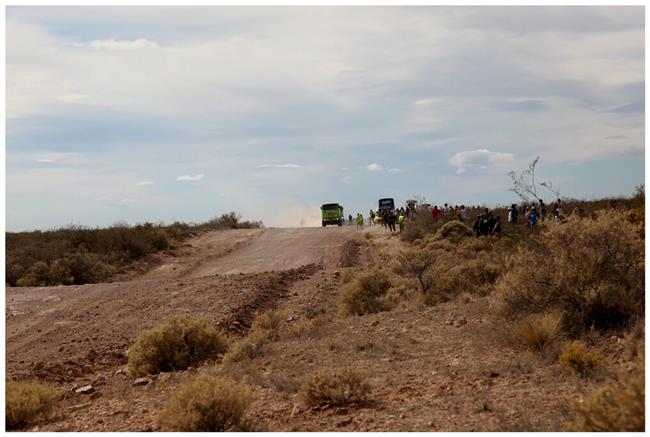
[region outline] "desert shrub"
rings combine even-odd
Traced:
[[[583,402],[572,404],[576,414],[576,420],[570,425],[569,430],[583,432],[645,432],[645,377],[643,353],[639,361],[630,373],[621,375],[617,381],[612,382],[588,395]]]
[[[588,376],[602,367],[604,359],[602,355],[595,351],[590,350],[582,341],[575,340],[569,343],[565,346],[560,355],[559,360],[566,369],[572,373],[582,376]]]
[[[34,382],[22,382],[6,381],[5,394],[6,392],[6,425],[8,429],[21,427],[29,424],[48,412],[59,398],[60,394],[58,390],[49,386]]]
[[[363,404],[369,401],[370,387],[363,376],[349,367],[344,368],[330,373],[319,373],[310,378],[302,387],[302,398],[307,405],[314,406],[319,406],[327,404],[333,406]]]
[[[341,299],[340,303],[343,313],[350,315],[361,315],[379,312],[390,309],[390,305],[383,298],[391,287],[391,279],[387,273],[379,269],[374,270],[357,276],[354,281],[344,286],[341,293]]]
[[[559,311],[545,314],[536,314],[530,315],[518,321],[513,324],[512,332],[516,340],[528,348],[550,358],[556,358],[557,346],[561,337],[562,317]]]
[[[105,263],[99,255],[84,251],[82,252],[68,253],[53,262],[49,273],[48,282],[52,284],[81,284],[97,282],[107,279],[113,272],[111,266]]]
[[[412,249],[400,252],[396,259],[396,264],[394,269],[397,274],[407,277],[417,279],[422,293],[428,293],[433,285],[431,276],[426,275],[436,261],[436,255],[432,250]]]
[[[6,284],[10,286],[16,286],[18,281],[25,273],[25,268],[21,264],[17,262],[13,262],[9,259],[7,259],[6,266]]]
[[[416,210],[413,221],[407,222],[405,228],[400,234],[401,240],[409,242],[413,242],[419,239],[423,239],[428,235],[436,232],[438,228],[444,224],[444,218],[433,218],[431,212],[428,208],[421,207]]]
[[[266,310],[256,316],[246,337],[241,339],[232,345],[224,356],[223,362],[227,363],[231,363],[253,358],[260,355],[263,347],[267,343],[278,338],[281,326],[286,321],[286,312],[271,310]]]
[[[252,399],[251,392],[248,386],[236,383],[228,379],[203,374],[184,384],[172,394],[157,419],[159,427],[164,431],[195,432],[238,431],[244,414]]]
[[[473,233],[472,229],[460,221],[454,220],[455,221],[450,221],[441,226],[436,232],[436,239],[447,239],[454,242],[458,242],[465,239],[467,237],[471,237]]]
[[[486,257],[472,259],[461,259],[451,260],[435,269],[433,274],[436,279],[434,286],[438,293],[450,298],[463,291],[475,294],[487,294],[488,289],[493,285],[501,273],[501,267],[491,261]]]
[[[44,286],[49,284],[50,268],[46,262],[42,261],[36,261],[31,267],[28,274],[19,278],[16,282],[16,286]]]
[[[554,309],[561,310],[568,327],[575,335],[592,326],[603,329],[624,325],[643,314],[645,302],[644,269],[644,243],[639,234],[639,227],[625,219],[624,214],[615,211],[599,213],[594,220],[569,218],[565,224],[552,223],[538,237],[534,243],[518,249],[514,255],[508,258],[506,272],[497,283],[497,294],[494,302],[503,316],[517,317],[522,314],[545,312]]]
[[[341,283],[345,284],[350,282],[354,276],[352,271],[350,270],[342,270],[340,275]]]
[[[150,330],[142,333],[131,348],[128,357],[128,366],[130,374],[134,377],[161,372],[187,368],[190,364],[211,356],[226,352],[227,344],[224,336],[211,325],[208,321],[184,315],[171,317]]]

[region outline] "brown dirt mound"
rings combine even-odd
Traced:
[[[361,243],[357,240],[349,240],[341,246],[341,253],[339,261],[339,267],[352,267],[358,264],[359,260],[359,256]]]

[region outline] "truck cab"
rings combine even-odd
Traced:
[[[343,206],[337,203],[326,203],[321,206],[322,226],[324,227],[329,224],[337,224],[338,226],[342,226],[344,220],[343,211]]]

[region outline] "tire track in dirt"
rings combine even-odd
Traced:
[[[187,255],[191,263],[178,262],[179,266],[197,266],[193,270],[184,268],[159,270],[158,274],[150,272],[132,281],[74,286],[11,288],[6,289],[6,328],[7,376],[22,377],[33,375],[61,382],[74,380],[78,377],[125,363],[125,352],[139,334],[167,317],[176,314],[190,314],[207,318],[219,324],[225,332],[245,334],[256,312],[273,306],[286,297],[293,284],[307,279],[324,265],[335,265],[340,254],[340,246],[354,234],[349,228],[295,228],[291,229],[269,229],[252,235],[226,231],[218,235],[204,235],[200,241],[190,241],[189,247],[200,247],[197,251]],[[214,258],[224,252],[224,247],[229,247],[224,257]]]

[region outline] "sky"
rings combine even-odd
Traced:
[[[106,226],[118,222],[200,222],[232,210],[268,226],[319,226],[321,203],[339,202],[350,215],[376,208],[378,198],[393,197],[398,205],[416,196],[435,204],[505,204],[517,201],[507,172],[523,170],[538,155],[537,180],[548,181],[564,196],[588,199],[631,194],[644,180],[644,10],[642,6],[602,7],[573,6],[393,7],[90,7],[9,6],[6,10],[6,226],[9,231],[47,229],[65,225]],[[541,189],[549,201],[554,195]]]

